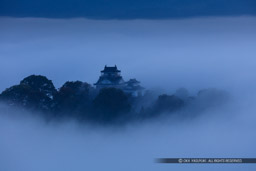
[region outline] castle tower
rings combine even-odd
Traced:
[[[143,87],[140,86],[140,82],[135,79],[130,79],[129,81],[125,82],[125,86],[123,90],[125,93],[130,94],[135,97],[144,95],[145,92]]]
[[[99,89],[109,87],[119,88],[122,89],[125,85],[125,83],[121,75],[121,71],[117,69],[117,68],[116,64],[114,67],[109,67],[105,65],[104,70],[101,71],[101,75],[96,83],[94,84],[98,90]]]

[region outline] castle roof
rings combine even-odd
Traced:
[[[120,74],[121,71],[117,69],[117,68],[116,64],[114,67],[109,67],[105,65],[104,70],[101,71],[101,73],[103,73],[99,78],[97,82],[93,85],[107,85],[105,86],[113,85],[117,86],[122,85],[125,83],[121,75]]]
[[[98,87],[96,88],[112,87],[110,86],[120,88],[125,92],[128,93],[132,93],[143,90],[145,88],[140,86],[140,82],[135,79],[136,78],[128,80],[130,81],[125,82],[122,77],[120,73],[122,71],[118,70],[116,65],[113,67],[109,67],[105,65],[104,69],[100,72],[102,73],[99,78],[97,82],[93,85],[95,85]]]
[[[141,82],[137,81],[134,77],[134,79],[131,79],[125,83],[129,83],[127,84],[131,83],[129,84],[135,84],[135,83],[139,84]]]
[[[135,79],[130,79],[130,80],[126,82],[126,85],[125,90],[140,90],[145,89],[139,85],[140,82]]]
[[[118,70],[116,65],[113,67],[109,67],[105,65],[104,70],[100,71],[104,73],[111,72],[120,72],[122,71]]]

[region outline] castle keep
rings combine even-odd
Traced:
[[[127,94],[131,94],[131,95],[136,97],[138,96],[142,96],[144,93],[144,88],[140,86],[140,82],[135,79],[130,79],[128,82],[124,81],[121,75],[121,71],[119,70],[118,69],[116,65],[114,67],[110,67],[106,66],[104,68],[101,72],[101,74],[98,80],[94,85],[95,85],[97,89],[107,88],[110,87],[117,88],[122,90]]]

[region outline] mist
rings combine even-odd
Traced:
[[[100,73],[105,65],[112,66],[116,64],[121,71],[124,79],[137,78],[143,86],[149,89],[160,89],[164,91],[174,92],[178,87],[184,87],[194,93],[203,88],[212,87],[226,89],[235,92],[237,88],[246,88],[250,85],[255,87],[255,67],[256,21],[255,17],[233,17],[228,18],[199,18],[179,20],[133,20],[121,21],[113,20],[107,21],[79,19],[65,19],[1,18],[0,37],[0,75],[4,80],[0,86],[1,90],[16,84],[23,78],[32,74],[42,74],[52,80],[58,89],[66,80],[81,80],[92,84],[96,82]]]
[[[236,100],[221,108],[217,108],[205,111],[200,117],[193,118],[175,119],[171,117],[160,118],[144,122],[140,122],[128,124],[122,127],[118,126],[109,127],[77,123],[76,121],[68,120],[64,122],[45,122],[34,113],[30,113],[19,110],[10,110],[5,112],[1,112],[0,119],[0,134],[1,138],[0,145],[0,170],[17,171],[50,170],[100,170],[104,169],[109,170],[168,170],[172,169],[179,170],[214,170],[218,169],[225,170],[255,170],[255,165],[251,164],[215,164],[211,165],[207,164],[187,165],[154,163],[155,158],[162,157],[252,157],[256,155],[255,147],[256,139],[254,135],[256,128],[255,123],[256,119],[255,114],[255,95],[253,99],[241,96],[240,100]],[[2,104],[1,109],[5,109]]]
[[[58,89],[65,81],[80,80],[91,84],[96,82],[100,73],[105,65],[117,65],[124,79],[137,78],[145,88],[167,93],[174,93],[177,88],[186,87],[193,96],[198,90],[211,87],[228,91],[232,96],[232,100],[223,106],[206,110],[200,116],[193,118],[184,118],[162,117],[141,122],[130,123],[121,127],[113,126],[102,126],[89,124],[81,124],[74,120],[68,120],[61,122],[46,122],[35,113],[18,109],[7,109],[1,104],[0,121],[0,170],[12,171],[75,170],[178,170],[255,170],[256,166],[252,164],[180,165],[155,163],[155,159],[159,157],[255,157],[256,129],[255,123],[256,97],[255,89],[256,55],[256,17],[217,17],[176,20],[129,20],[123,21],[111,20],[107,21],[80,19],[8,18],[0,18],[0,91],[17,83],[25,77],[32,74],[44,75],[53,81]],[[195,113],[192,109],[185,112]]]

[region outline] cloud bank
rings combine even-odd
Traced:
[[[237,171],[242,170],[255,170],[255,165],[251,164],[234,165],[230,164],[210,165],[170,165],[155,163],[154,159],[160,157],[255,157],[256,154],[254,148],[256,141],[254,134],[256,129],[255,124],[256,118],[254,114],[255,108],[255,99],[241,96],[241,99],[235,101],[231,104],[223,108],[207,111],[201,116],[193,119],[178,120],[171,118],[158,119],[151,121],[128,125],[124,127],[99,127],[91,125],[82,125],[74,121],[70,121],[58,123],[54,122],[47,123],[36,117],[31,117],[30,113],[21,112],[20,110],[16,111],[1,112],[0,119],[0,134],[1,138],[0,145],[0,169],[9,171],[56,170],[99,170],[105,169],[110,170],[168,170],[172,169],[179,170],[215,170],[220,167],[224,170],[233,170]]]
[[[208,16],[231,16],[252,15],[256,15],[256,4],[254,0],[192,0],[163,0],[159,1],[155,0],[126,0],[122,1],[118,0],[46,0],[39,0],[35,1],[31,0],[0,0],[0,16],[23,17],[34,17],[57,18],[68,18],[81,17],[93,19],[160,19],[201,17]]]
[[[236,89],[248,89],[248,85],[255,88],[255,69],[256,19],[252,17],[222,18],[179,20],[147,21],[142,20],[134,21],[99,21],[79,19],[65,20],[36,19],[32,18],[21,19],[9,18],[1,18],[0,37],[0,54],[1,58],[0,69],[0,77],[5,81],[0,84],[1,91],[10,86],[17,84],[21,80],[31,74],[44,75],[54,81],[54,85],[58,88],[68,80],[73,81],[80,80],[91,84],[96,82],[102,69],[106,64],[110,66],[116,64],[121,71],[124,79],[135,78],[141,81],[141,85],[149,89],[153,88],[172,93],[179,87],[186,87],[192,94],[201,89],[212,87],[236,92]]]
[[[1,61],[0,66],[1,90],[16,84],[23,78],[32,74],[38,74],[45,75],[54,81],[56,87],[60,87],[66,80],[80,80],[92,83],[96,81],[103,66],[117,64],[122,71],[124,78],[136,77],[147,88],[161,87],[164,91],[172,92],[180,87],[186,87],[192,94],[203,88],[213,87],[228,90],[233,96],[235,100],[231,104],[224,107],[206,111],[201,117],[181,120],[173,119],[162,119],[129,125],[118,129],[111,127],[107,128],[84,125],[71,121],[64,123],[46,123],[36,117],[34,113],[25,115],[25,112],[1,109],[0,122],[0,170],[16,171],[53,170],[166,170],[215,170],[219,169],[237,171],[247,170],[251,171],[255,170],[255,165],[166,165],[154,163],[154,159],[160,157],[255,157],[255,103],[256,99],[255,92],[256,83],[255,76],[255,59],[256,21],[254,17],[240,17],[236,18],[223,18],[151,21],[97,21],[80,19],[64,20],[39,19],[31,18],[20,19],[10,18],[1,18],[0,37],[0,53]]]

